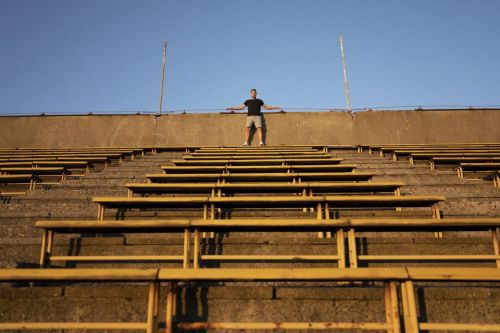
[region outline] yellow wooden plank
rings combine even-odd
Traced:
[[[438,331],[442,330],[447,331],[481,331],[500,332],[500,324],[480,324],[458,323],[420,323],[419,326],[421,330],[430,331]]]
[[[202,255],[201,258],[202,260],[223,261],[254,261],[258,260],[275,261],[287,260],[308,261],[336,261],[341,258],[337,255]]]
[[[415,280],[428,280],[451,281],[500,281],[500,270],[496,268],[457,268],[453,267],[439,268],[432,268],[406,267],[410,279]]]
[[[9,323],[0,323],[0,330],[92,330],[96,329],[103,330],[144,330],[148,327],[146,323],[138,322],[79,322],[75,323],[67,322],[31,322]]]
[[[68,269],[64,268],[36,269],[21,269],[0,269],[0,281],[86,281],[151,281],[156,279],[158,273],[158,269],[150,269],[116,268],[110,269],[86,268]]]
[[[358,323],[350,322],[269,322],[192,322],[188,323],[184,322],[176,323],[177,328],[185,330],[207,330],[211,329],[230,330],[311,330],[353,329],[366,330],[383,330],[389,327],[388,323],[365,322]]]
[[[284,268],[280,269],[276,268],[236,268],[226,269],[222,268],[212,269],[184,269],[170,268],[168,269],[161,269],[158,276],[160,280],[165,281],[270,281],[343,281],[378,280],[382,281],[389,280],[404,280],[408,278],[407,270],[403,268],[348,268],[344,269],[334,268]]]

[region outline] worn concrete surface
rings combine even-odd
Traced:
[[[244,121],[245,115],[241,114],[189,114],[167,115],[156,117],[152,115],[121,115],[101,116],[97,115],[77,116],[48,116],[0,117],[0,147],[65,147],[88,146],[136,146],[159,145],[240,145],[243,140]],[[368,111],[355,113],[353,117],[346,113],[332,112],[265,113],[265,130],[266,140],[269,145],[298,144],[327,144],[430,143],[457,142],[500,142],[500,134],[498,127],[500,120],[500,112],[493,110],[442,110],[438,111]],[[254,146],[258,143],[256,136],[253,141]]]

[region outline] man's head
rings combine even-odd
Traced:
[[[257,93],[256,89],[251,89],[250,93],[252,98],[256,98],[257,94]]]

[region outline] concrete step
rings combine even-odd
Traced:
[[[65,198],[74,200],[78,199],[87,200],[95,196],[127,196],[127,189],[121,185],[116,187],[94,187],[80,188],[76,187],[70,188],[62,188],[51,190],[42,190],[33,192],[31,195],[18,197],[17,199],[21,200],[38,199],[44,200],[53,199],[65,199]]]
[[[94,175],[90,175],[86,177],[85,182],[87,182],[96,179],[100,180],[101,179],[126,179],[145,178],[146,172],[142,171],[130,171],[114,172],[98,174]]]
[[[407,185],[401,188],[401,195],[424,195],[428,194],[437,195],[443,195],[447,197],[466,197],[464,198],[473,197],[483,197],[498,198],[500,201],[500,191],[496,190],[489,186],[482,185],[462,184],[455,184],[451,185],[427,185],[425,186]]]
[[[178,312],[175,321],[244,322],[282,322],[286,321],[325,322],[385,322],[382,284],[340,285],[334,283],[324,283],[311,285],[247,283],[240,286],[228,283],[215,286],[211,284],[193,283],[179,290]],[[31,321],[63,321],[68,320],[104,322],[109,321],[145,321],[145,312],[147,301],[147,289],[144,285],[115,283],[97,284],[48,284],[43,287],[33,288],[26,286],[15,288],[9,286],[0,288],[0,309],[4,315],[5,321],[24,321],[28,314]],[[421,316],[425,315],[425,320],[431,322],[474,322],[495,323],[497,319],[495,309],[499,294],[498,289],[487,285],[474,287],[469,284],[452,284],[452,288],[438,284],[429,286],[417,284],[416,288]],[[165,308],[163,293],[160,298],[160,310]],[[164,311],[160,311],[160,324],[164,325]]]

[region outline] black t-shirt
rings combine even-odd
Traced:
[[[248,109],[248,116],[260,116],[261,114],[261,106],[265,105],[264,104],[264,102],[260,99],[249,99],[244,102],[244,105],[246,105]]]

